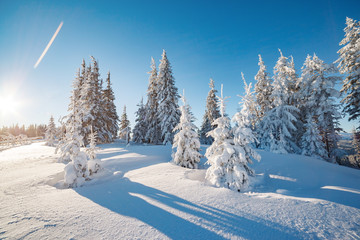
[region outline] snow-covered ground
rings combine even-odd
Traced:
[[[149,146],[131,145],[127,147],[119,143],[102,145],[97,157],[102,159],[103,172],[97,178],[76,189],[61,189],[59,181],[63,178],[64,164],[56,162],[57,158],[52,147],[43,146],[42,142],[0,152],[0,239],[188,239],[219,239],[223,238],[240,239],[360,239],[360,171],[332,164],[313,158],[295,155],[280,155],[259,151],[262,156],[261,162],[252,164],[257,174],[251,191],[243,193],[213,187],[204,182],[205,169],[191,170],[179,167],[171,163],[171,146]]]

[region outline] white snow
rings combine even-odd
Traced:
[[[120,142],[112,144],[100,145],[101,150],[97,154],[103,168],[100,173],[81,187],[72,189],[62,189],[54,187],[64,178],[64,163],[57,163],[58,155],[54,154],[54,148],[40,143],[14,148],[0,152],[0,239],[201,239],[360,239],[360,171],[326,162],[315,158],[296,155],[281,155],[259,150],[262,160],[250,166],[256,171],[256,178],[252,179],[251,190],[243,194],[223,188],[213,187],[205,181],[205,158],[200,164],[200,169],[186,169],[171,163],[171,146],[131,145],[126,147]],[[206,147],[202,146],[203,153]]]

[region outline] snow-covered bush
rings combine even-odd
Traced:
[[[172,156],[174,163],[183,167],[190,168],[198,168],[198,163],[200,162],[201,154],[199,153],[200,147],[200,142],[196,130],[196,126],[191,122],[192,116],[190,112],[190,106],[186,102],[184,94],[181,98],[184,104],[179,108],[181,112],[180,122],[174,129],[174,131],[178,131],[174,137],[174,142],[172,148],[176,148],[176,152],[174,152]]]

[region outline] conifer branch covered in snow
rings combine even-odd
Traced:
[[[173,129],[177,132],[174,137],[174,142],[172,148],[176,148],[176,152],[173,153],[172,156],[174,163],[183,167],[192,169],[197,168],[200,161],[201,155],[199,152],[200,148],[200,142],[196,130],[196,126],[192,122],[192,115],[190,111],[191,109],[187,103],[185,97],[185,91],[184,91],[181,99],[184,105],[179,108],[181,113],[180,121],[178,125]]]

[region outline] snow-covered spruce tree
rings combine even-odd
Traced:
[[[78,114],[76,114],[78,106],[77,107],[75,101],[72,101],[73,107],[73,113],[71,117],[68,121],[66,127],[66,135],[65,140],[60,149],[61,151],[60,160],[69,158],[71,162],[66,165],[64,171],[65,169],[64,181],[67,186],[71,187],[75,187],[80,186],[88,179],[89,175],[87,164],[87,157],[86,153],[81,151],[81,146],[83,146],[83,138],[80,134],[81,125],[80,120]]]
[[[110,76],[110,72],[109,71],[107,77],[106,81],[107,85],[105,89],[103,90],[102,95],[103,99],[104,109],[103,109],[105,113],[104,117],[106,129],[109,133],[108,135],[109,137],[108,141],[111,142],[116,138],[119,130],[118,121],[119,123],[119,118],[114,101],[115,101],[115,98],[114,93],[111,86]]]
[[[89,176],[91,176],[96,173],[101,169],[101,165],[100,160],[99,161],[96,157],[96,152],[97,150],[96,145],[97,133],[95,132],[91,129],[91,132],[89,136],[89,148],[86,149],[86,152],[89,158],[88,164]]]
[[[323,158],[327,156],[327,152],[326,152],[324,143],[322,142],[322,138],[319,131],[318,126],[313,115],[311,114],[306,116],[308,117],[307,118],[304,127],[305,131],[301,138],[302,140],[301,145],[302,153],[303,155],[312,156],[317,156]]]
[[[360,129],[360,22],[347,17],[346,20],[345,35],[344,39],[340,43],[340,45],[344,45],[338,52],[340,56],[337,61],[339,64],[340,73],[346,74],[341,92],[346,93],[346,95],[342,101],[345,105],[344,109],[343,111],[349,114],[349,120],[359,120],[358,127],[356,128]]]
[[[82,106],[82,98],[83,86],[85,82],[85,79],[87,75],[85,62],[83,59],[82,64],[82,69],[80,73],[80,69],[77,71],[76,76],[72,84],[73,90],[72,88],[70,99],[70,103],[68,107],[68,115],[59,119],[60,127],[59,133],[58,135],[59,141],[57,146],[55,152],[56,153],[60,151],[61,152],[61,156],[59,159],[60,162],[67,162],[71,161],[70,157],[69,152],[61,151],[67,143],[68,141],[67,137],[70,136],[66,134],[69,126],[72,124],[73,119],[77,118],[81,126],[82,124],[82,117],[84,113]],[[81,137],[83,136],[82,127],[79,129]]]
[[[136,113],[135,125],[133,130],[133,134],[132,141],[136,142],[137,143],[144,143],[146,142],[145,139],[148,128],[147,127],[147,122],[145,118],[146,116],[146,109],[143,103],[143,97],[138,105],[138,109]]]
[[[251,82],[249,85],[247,84],[243,73],[241,73],[242,79],[244,83],[245,88],[245,96],[241,96],[241,99],[242,97],[243,101],[246,101],[246,105],[247,117],[250,122],[250,123],[249,127],[253,130],[255,130],[255,126],[258,124],[259,118],[259,112],[257,107],[256,98],[251,90]]]
[[[252,160],[260,161],[261,157],[251,146],[256,140],[255,136],[252,129],[255,116],[253,109],[255,100],[253,94],[251,90],[251,82],[248,86],[242,73],[245,89],[245,95],[240,97],[243,99],[240,103],[242,105],[240,111],[233,116],[232,121],[235,122],[235,126],[232,131],[233,131],[235,148],[238,154],[238,158],[234,164],[234,168],[236,172],[236,184],[238,191],[246,189],[249,183],[248,175],[253,176],[255,172],[247,165],[252,163]]]
[[[87,128],[90,128],[89,135],[91,131],[91,127],[93,128],[93,131],[97,132],[97,141],[100,143],[112,142],[112,132],[107,127],[107,119],[109,117],[106,111],[106,104],[104,98],[102,86],[103,81],[100,77],[98,62],[96,60],[93,56],[91,56],[92,62],[92,74],[94,86],[95,94],[96,98],[94,100],[94,105],[95,105],[93,114],[95,118],[91,125]],[[88,140],[88,135],[87,138]]]
[[[123,114],[121,116],[120,127],[120,131],[119,138],[128,142],[130,141],[130,134],[131,130],[130,125],[130,121],[128,119],[126,111],[126,105],[124,105]]]
[[[149,83],[147,93],[147,102],[145,106],[146,112],[146,118],[145,116],[146,122],[147,130],[145,138],[146,143],[158,144],[161,142],[161,138],[160,125],[158,114],[158,92],[157,75],[157,71],[155,62],[153,58],[151,58],[151,71],[147,73],[151,74],[150,75],[149,78]]]
[[[337,71],[334,65],[330,65],[326,64],[314,54],[313,57],[308,56],[302,69],[301,86],[299,91],[300,101],[299,107],[301,120],[304,121],[304,128],[301,139],[303,150],[307,155],[317,155],[324,158],[334,159],[337,145],[338,133],[340,130],[338,120],[342,117],[338,111],[338,105],[335,101],[341,94],[334,88],[336,83],[341,79],[334,75]],[[310,142],[306,143],[303,141],[313,141],[316,139],[320,138],[323,143],[324,144],[316,143],[317,148],[311,148],[316,152],[312,152],[309,148],[304,149],[305,146],[311,147]],[[317,138],[312,137],[316,130],[307,129],[309,127],[316,127],[319,134],[322,135]]]
[[[158,78],[157,82],[157,86],[158,92],[157,99],[159,103],[158,110],[158,114],[161,132],[161,140],[164,145],[168,143],[172,143],[175,132],[173,130],[179,122],[180,117],[180,113],[178,109],[178,99],[179,97],[172,72],[171,66],[166,54],[165,50],[163,50],[162,58],[160,61]]]
[[[196,126],[192,122],[192,115],[190,111],[191,107],[187,103],[185,97],[184,92],[181,98],[183,102],[183,106],[180,107],[181,115],[179,124],[174,128],[174,131],[178,131],[174,137],[174,142],[172,148],[176,148],[176,152],[173,153],[172,156],[174,163],[182,167],[189,168],[193,169],[198,168],[198,163],[200,162],[201,154],[199,153],[200,147],[200,143],[198,135],[196,131]]]
[[[98,141],[102,143],[105,142],[109,142],[112,137],[112,133],[107,130],[105,118],[106,118],[105,108],[105,104],[103,99],[102,88],[102,82],[100,78],[99,69],[98,64],[94,57],[91,56],[92,64],[86,68],[84,80],[81,90],[80,95],[80,102],[81,118],[82,128],[81,135],[84,136],[84,142],[87,146],[91,127],[98,133]]]
[[[214,129],[215,129],[216,126],[212,125],[212,124],[215,120],[216,119],[220,117],[220,114],[217,103],[216,94],[217,90],[216,90],[214,85],[214,81],[211,77],[209,85],[210,89],[206,101],[206,108],[205,113],[203,117],[203,122],[201,126],[200,133],[200,142],[204,144],[212,144],[213,140],[212,136],[207,136],[207,133]]]
[[[281,55],[274,68],[274,74],[273,89],[271,97],[273,100],[273,108],[265,114],[261,123],[261,128],[260,132],[262,132],[261,141],[262,147],[269,149],[273,152],[285,154],[293,152],[298,149],[294,141],[295,137],[291,134],[297,129],[294,124],[296,121],[294,114],[298,113],[299,109],[292,105],[292,98],[291,94],[294,81],[294,70],[291,63],[289,64],[286,57],[284,57],[280,51]]]
[[[247,172],[241,163],[240,156],[244,153],[242,148],[235,144],[230,124],[230,120],[225,113],[225,101],[227,97],[223,98],[223,86],[221,86],[221,97],[218,97],[221,117],[215,120],[213,124],[218,126],[213,130],[207,133],[214,138],[214,141],[206,151],[205,155],[208,159],[207,164],[211,164],[206,173],[206,179],[212,184],[218,187],[224,187],[241,192],[247,184]]]
[[[55,143],[56,129],[53,116],[51,116],[49,122],[49,124],[47,126],[45,135],[46,143],[47,146],[55,146]]]
[[[74,114],[78,116],[80,119],[81,125],[83,120],[83,118],[82,117],[84,113],[82,108],[81,107],[77,107],[76,113],[73,107],[73,102],[75,102],[75,106],[81,106],[83,99],[82,101],[83,86],[85,82],[85,78],[87,77],[86,64],[84,58],[81,65],[81,72],[79,68],[76,74],[76,76],[72,84],[72,93],[70,98],[70,102],[68,108],[68,115],[64,117],[60,120],[61,122],[61,126],[66,126],[70,122],[73,117]],[[82,129],[81,131],[80,135],[83,135]],[[64,132],[67,131],[65,127]],[[60,142],[62,142],[61,140],[60,138]]]
[[[259,70],[255,77],[256,82],[255,87],[256,98],[256,102],[258,105],[258,115],[260,122],[263,117],[272,107],[272,101],[271,97],[272,91],[272,82],[270,77],[266,70],[266,67],[264,63],[260,54],[259,55]]]

